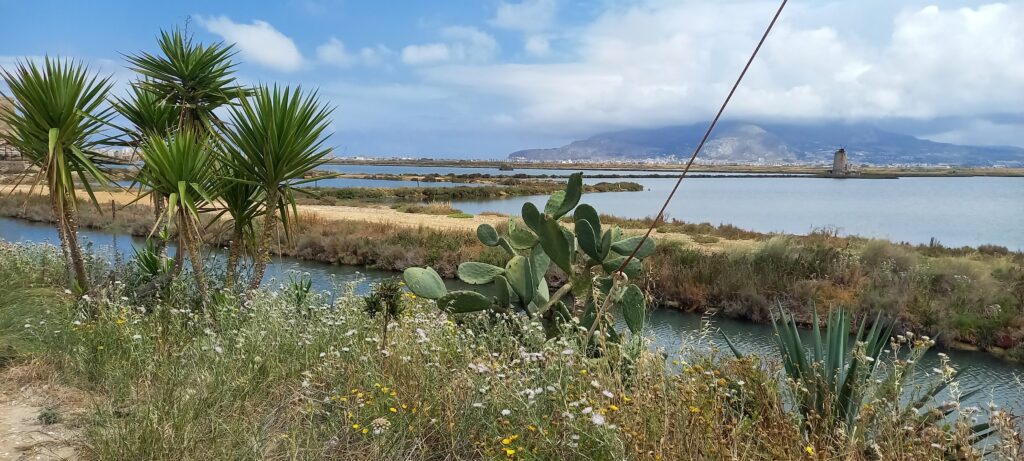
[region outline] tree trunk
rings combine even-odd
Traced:
[[[66,206],[64,208],[67,245],[75,276],[76,282],[80,290],[84,292],[90,292],[91,289],[86,269],[82,252],[78,242],[77,229],[77,218],[74,211],[70,208]]]
[[[229,251],[226,266],[226,274],[224,283],[224,287],[230,291],[235,287],[238,275],[238,266],[240,262],[243,245],[243,231],[239,227],[235,227],[231,242],[229,247]]]
[[[164,197],[156,193],[152,193],[152,198],[155,222],[159,222],[165,212],[166,204]],[[156,249],[158,256],[165,256],[166,254],[167,241],[159,232],[157,235]],[[164,227],[167,228],[167,223],[164,223]]]
[[[62,211],[63,207],[58,202],[60,198],[51,193],[51,205],[52,211],[56,220],[58,236],[60,241],[62,254],[64,258],[67,279],[69,286],[73,286],[76,282],[76,278],[72,258],[69,249],[69,244],[65,219],[65,215]]]
[[[248,290],[252,291],[258,289],[261,283],[270,259],[270,249],[276,228],[276,216],[274,212],[277,199],[276,189],[272,189],[265,198],[266,202],[266,211],[264,217],[263,227],[254,262],[253,273],[249,283]]]
[[[187,251],[189,259],[192,263],[193,275],[196,281],[197,290],[204,305],[207,299],[207,288],[203,260],[199,238],[199,234],[198,227],[194,225],[189,216],[181,210],[179,211],[178,230],[179,238],[178,253],[183,253]]]

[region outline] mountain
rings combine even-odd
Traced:
[[[702,151],[700,159],[706,163],[830,163],[833,151],[844,146],[852,163],[876,165],[910,164],[976,166],[1024,166],[1024,148],[1004,146],[965,146],[924,140],[908,135],[882,130],[870,125],[837,123],[808,125],[722,121]],[[508,155],[511,160],[542,161],[629,161],[687,159],[703,136],[707,124],[697,124],[646,129],[634,129],[603,133],[556,148],[521,150]]]

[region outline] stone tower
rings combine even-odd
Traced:
[[[835,152],[834,157],[833,166],[830,173],[834,176],[846,176],[849,172],[849,168],[847,160],[847,156],[845,149],[841,148]]]

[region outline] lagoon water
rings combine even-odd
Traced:
[[[667,219],[733,225],[754,231],[805,234],[818,228],[836,228],[843,234],[925,244],[934,239],[947,246],[1001,245],[1013,250],[1024,251],[1024,177],[928,177],[889,179],[836,179],[805,176],[773,177],[758,174],[718,177],[725,174],[694,173],[698,175],[684,180],[667,213]],[[583,202],[592,204],[602,213],[631,218],[654,217],[676,180],[671,178],[587,178],[587,174],[645,174],[654,172],[623,170],[583,170],[586,183],[622,181],[636,182],[644,186],[643,192],[616,192],[585,195]],[[566,176],[581,169],[522,169],[501,171],[496,168],[424,167],[381,165],[327,165],[324,169],[337,172],[373,174],[488,174],[497,176],[519,174]],[[453,206],[473,215],[488,211],[518,215],[524,202],[544,203],[546,195],[476,201],[455,201]],[[345,185],[355,187],[416,187],[411,181],[346,180]],[[447,187],[451,183],[419,183],[424,187]],[[656,171],[660,174],[673,174],[667,171]]]
[[[1024,177],[941,177],[884,179],[776,178],[772,177],[728,178],[705,177],[685,179],[667,211],[667,218],[699,223],[728,224],[755,231],[805,234],[817,228],[836,228],[843,234],[927,244],[933,237],[946,246],[1002,245],[1016,251],[1024,251]],[[643,192],[613,192],[585,195],[582,202],[594,205],[601,213],[630,218],[655,217],[676,179],[654,179],[628,179],[644,186]],[[453,206],[471,214],[489,211],[518,215],[524,202],[545,203],[544,195],[493,200],[453,202]],[[585,181],[591,183],[603,181],[591,178]]]
[[[771,326],[713,318],[709,328],[703,328],[701,316],[667,309],[651,311],[646,332],[652,339],[652,347],[659,348],[674,358],[685,355],[689,351],[717,348],[727,354],[728,350],[718,330],[726,333],[741,352],[761,356],[768,360],[777,360]],[[1018,375],[1024,380],[1024,366],[1007,363],[985,353],[946,351],[956,368],[962,370],[960,378],[962,390],[982,389],[965,403],[982,407],[991,401],[1012,409],[1019,414],[1024,412],[1024,387],[1018,382]],[[274,288],[296,273],[309,273],[315,290],[337,292],[351,286],[360,294],[367,292],[371,283],[386,277],[395,277],[396,273],[333,265],[287,258],[275,258],[269,268],[265,285]],[[139,239],[95,231],[85,230],[80,233],[83,241],[94,253],[111,258],[131,258],[135,247],[144,243]],[[41,242],[58,243],[56,232],[52,226],[25,222],[8,218],[0,218],[0,239],[13,242]],[[937,354],[933,351],[927,355],[918,370],[929,372],[939,361]]]

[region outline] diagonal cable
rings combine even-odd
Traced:
[[[682,181],[690,169],[708,139],[756,56],[776,23],[788,1],[782,0],[781,4],[760,39],[711,123],[693,153],[661,208],[655,219],[635,248],[615,272],[622,272],[635,256],[644,243],[648,240],[652,232],[662,221],[667,207],[677,191]]]

